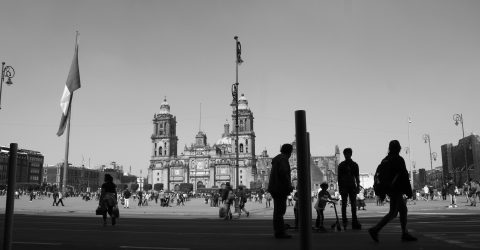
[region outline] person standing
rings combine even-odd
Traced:
[[[265,195],[266,204],[265,202],[266,206],[266,208],[269,208],[271,205],[272,196],[271,195],[269,192],[266,192]]]
[[[129,208],[129,198],[131,197],[131,193],[128,188],[126,189],[125,190],[123,194],[124,196],[124,208]]]
[[[291,180],[291,170],[289,160],[293,150],[293,146],[290,144],[284,144],[281,148],[281,153],[272,159],[272,167],[269,179],[268,191],[272,196],[274,205],[273,218],[274,238],[291,238],[292,236],[286,233],[286,228],[283,217],[286,211],[288,195],[293,191]]]
[[[456,202],[456,194],[455,189],[456,187],[453,178],[450,178],[447,184],[447,187],[448,193],[450,197],[450,203],[449,208],[455,208],[457,207]]]
[[[399,141],[393,139],[389,144],[389,153],[382,161],[381,165],[385,163],[385,167],[388,167],[389,176],[392,177],[390,186],[386,192],[390,199],[390,208],[388,213],[373,227],[367,231],[375,242],[378,242],[378,233],[385,225],[397,216],[397,214],[400,214],[400,220],[402,235],[401,237],[402,241],[417,241],[417,238],[408,233],[406,226],[407,222],[407,214],[408,210],[406,204],[405,196],[407,199],[412,197],[412,191],[410,183],[409,176],[404,159],[399,155],[401,148]]]
[[[348,222],[346,211],[348,201],[350,201],[351,208],[352,224],[352,229],[361,229],[361,225],[358,221],[357,214],[356,197],[360,187],[359,170],[358,164],[351,159],[352,155],[352,148],[345,148],[343,152],[345,160],[340,163],[338,167],[338,181],[339,189],[341,197],[341,205],[342,219],[344,230],[346,229]]]

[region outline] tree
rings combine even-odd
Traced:
[[[136,192],[138,190],[139,186],[139,184],[137,183],[135,183],[131,185],[131,188],[133,192]]]
[[[152,184],[145,184],[143,189],[146,191],[148,191],[152,189]]]
[[[162,183],[157,183],[155,184],[154,184],[153,188],[155,191],[159,191],[163,189],[164,188],[164,184]]]
[[[191,183],[181,183],[179,187],[180,191],[183,192],[188,193],[192,191],[193,189],[193,184]]]

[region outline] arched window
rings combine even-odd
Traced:
[[[159,147],[159,156],[163,155],[162,154],[162,152],[163,148],[161,147]]]
[[[155,143],[154,152],[154,156],[157,156],[157,143]]]
[[[243,144],[241,144],[239,145],[240,151],[238,152],[243,153],[243,146],[244,148]]]

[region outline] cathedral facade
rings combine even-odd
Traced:
[[[148,183],[154,185],[161,182],[164,186],[164,190],[178,190],[181,183],[192,183],[194,190],[203,187],[220,187],[228,181],[235,188],[238,179],[238,184],[250,188],[250,184],[254,182],[256,173],[255,139],[253,114],[248,106],[248,102],[244,95],[239,98],[238,111],[238,129],[233,125],[231,130],[228,121],[224,126],[223,135],[212,145],[208,144],[206,135],[203,131],[198,132],[193,143],[189,146],[185,145],[183,151],[179,156],[177,153],[178,145],[178,138],[176,132],[176,118],[170,111],[170,106],[165,99],[160,108],[160,112],[153,116],[153,133],[151,137],[152,147],[150,165],[148,171]],[[236,169],[236,147],[235,140],[238,133],[238,175]],[[236,116],[236,107],[232,102],[232,124],[235,124]]]

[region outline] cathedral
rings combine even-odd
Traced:
[[[160,107],[160,111],[153,118],[153,133],[151,137],[152,147],[150,165],[148,171],[148,183],[154,185],[161,182],[164,186],[164,190],[178,190],[181,183],[192,183],[194,189],[203,188],[220,187],[228,181],[235,187],[238,178],[238,183],[249,188],[255,179],[256,171],[254,120],[253,114],[248,106],[248,102],[243,93],[238,101],[238,132],[235,126],[236,110],[235,103],[231,102],[232,110],[232,130],[229,123],[224,124],[224,130],[222,136],[212,145],[208,144],[206,135],[203,131],[198,132],[193,143],[189,146],[185,145],[183,151],[179,156],[177,152],[178,146],[178,138],[176,132],[177,119],[170,111],[170,106],[165,98]],[[238,133],[238,139],[239,165],[238,177],[236,175],[236,148],[235,139]]]

